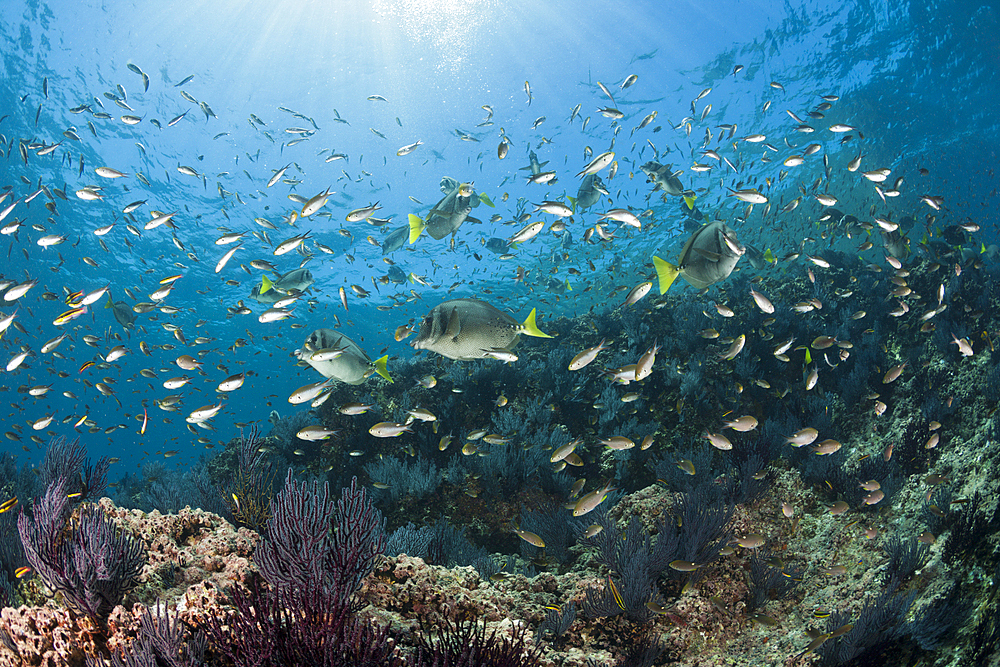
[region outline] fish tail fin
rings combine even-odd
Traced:
[[[111,296],[109,292],[108,297],[108,299],[104,307],[106,309],[111,309],[115,306],[113,306],[113,301]]]
[[[491,208],[495,208],[495,205],[490,198],[486,193],[481,192],[478,196],[480,201],[485,204]]]
[[[391,382],[393,381],[387,369],[388,355],[384,355],[373,362],[375,367],[375,371],[382,377]]]
[[[676,278],[679,272],[678,267],[656,256],[653,256],[653,261],[657,272],[660,292],[662,294],[666,292]]]
[[[273,283],[265,273],[262,279],[261,288],[260,286],[259,294],[262,295],[269,291],[273,287]]]
[[[572,288],[570,283],[568,279],[566,279],[565,282],[565,286],[567,290],[568,291],[572,291]]]
[[[571,196],[567,196],[567,198],[570,203],[570,206],[574,214],[576,211],[576,205],[577,199]]]
[[[683,199],[689,211],[694,209],[694,200],[696,199],[696,195],[683,195]]]
[[[409,243],[412,244],[417,240],[426,227],[426,225],[420,217],[414,214],[409,214],[408,218],[409,222]]]
[[[552,336],[541,331],[536,324],[536,309],[532,309],[532,310],[525,321],[522,326],[523,328],[522,333],[533,337],[552,338]]]

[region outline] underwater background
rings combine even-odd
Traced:
[[[509,2],[493,0],[277,2],[6,2],[0,6],[0,356],[4,443],[0,472],[0,665],[449,665],[998,664],[996,513],[1000,386],[997,190],[1000,10],[989,3]]]

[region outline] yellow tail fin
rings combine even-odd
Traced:
[[[259,291],[259,295],[262,295],[269,291],[273,286],[272,282],[267,275],[264,275],[262,281],[261,286]]]
[[[384,356],[374,361],[375,371],[381,376],[390,382],[394,382],[393,381],[387,370],[388,355],[384,355]]]
[[[674,265],[656,256],[653,256],[653,261],[657,272],[659,284],[660,294],[665,293],[669,288],[679,273],[679,269]]]
[[[523,328],[521,332],[529,336],[545,338],[551,338],[553,337],[541,331],[536,324],[536,309],[532,309],[532,310],[522,326]]]
[[[570,283],[568,279],[567,278],[564,282],[567,291],[573,291]]]
[[[114,306],[112,298],[110,294],[109,292],[108,296],[108,300],[103,308],[108,309],[112,309]]]
[[[695,196],[688,196],[686,195],[682,197],[684,201],[687,206],[688,210],[694,210],[694,204]]]
[[[409,243],[412,244],[417,240],[426,227],[425,222],[418,216],[414,214],[409,214],[408,218],[410,231],[409,232]]]
[[[576,211],[576,207],[577,199],[571,196],[567,196],[567,200],[569,201],[571,210],[572,210],[574,214]]]

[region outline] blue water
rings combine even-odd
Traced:
[[[860,150],[865,168],[886,167],[905,179],[900,196],[880,211],[925,218],[924,194],[945,197],[938,224],[974,222],[987,246],[996,240],[996,176],[1000,12],[977,3],[754,3],[574,2],[409,2],[212,3],[4,2],[0,8],[0,129],[4,144],[1,183],[23,198],[42,185],[67,193],[49,214],[46,194],[15,208],[5,223],[21,218],[19,233],[2,237],[2,276],[40,283],[14,304],[0,304],[26,331],[7,330],[0,341],[4,364],[25,345],[34,352],[23,366],[0,377],[8,406],[3,430],[21,439],[3,441],[22,463],[38,462],[49,432],[72,436],[76,419],[85,415],[100,429],[124,424],[112,434],[80,432],[92,455],[119,456],[112,478],[169,449],[181,452],[167,463],[183,469],[206,452],[199,435],[216,447],[239,433],[236,424],[267,420],[269,411],[291,412],[286,397],[298,386],[321,379],[290,356],[313,328],[336,323],[370,353],[409,359],[415,352],[390,334],[448,297],[481,296],[520,319],[537,306],[541,322],[617,305],[634,284],[652,278],[650,254],[675,258],[684,239],[676,197],[663,204],[637,167],[658,152],[678,169],[703,211],[728,221],[742,239],[783,255],[799,247],[821,209],[810,197],[791,215],[776,212],[823,173],[822,156],[828,154],[841,207],[865,219],[876,200],[870,183],[843,168]],[[623,228],[612,243],[582,243],[583,232],[607,207],[607,198],[567,225],[573,236],[569,260],[551,264],[561,238],[546,231],[502,260],[481,245],[490,237],[508,238],[522,226],[511,219],[540,201],[575,194],[586,151],[615,150],[618,174],[607,183],[614,206],[653,211],[641,232]],[[308,266],[318,282],[288,320],[261,325],[256,316],[266,308],[247,298],[263,272],[240,269],[254,259],[272,260],[282,272],[298,267],[303,254],[274,257],[270,247],[248,233],[234,259],[217,275],[219,228],[258,233],[257,216],[274,222],[273,243],[310,230]],[[473,183],[497,205],[474,209],[483,224],[465,223],[453,241],[423,238],[390,255],[393,261],[431,284],[373,285],[388,269],[376,241],[437,201],[442,175]],[[124,331],[100,302],[82,317],[58,328],[51,321],[65,309],[64,290],[93,291],[108,284],[115,299],[147,301],[161,278],[181,274],[165,303],[181,309],[177,315],[139,315],[137,331]],[[245,369],[254,372],[203,432],[190,433],[182,419],[193,409],[217,402],[217,382]],[[135,214],[141,228],[151,209],[176,212],[176,236],[191,255],[176,247],[166,226],[131,236],[121,213],[126,203],[148,200]],[[184,374],[172,364],[177,355],[205,350],[204,371],[178,393],[162,388],[163,379]],[[333,194],[321,213],[290,228],[281,218],[300,208],[285,197],[292,192],[310,198],[330,186]],[[718,162],[708,174],[691,173],[707,128],[714,134],[710,145],[740,164],[739,175]],[[823,150],[778,182],[786,139],[799,147],[817,141]],[[811,135],[797,134],[786,109],[804,118],[823,95],[839,96]],[[726,195],[726,187],[758,187],[775,205],[766,217]],[[392,222],[383,228],[343,221],[349,210],[378,201]],[[529,150],[558,173],[550,187],[524,182]],[[117,334],[130,353],[107,368],[78,369],[119,343],[107,336]],[[319,129],[295,146],[285,128],[314,126],[279,106],[311,118]],[[610,104],[597,83],[605,83],[625,117],[616,123],[596,111]],[[19,158],[20,142],[60,146],[48,156]],[[59,360],[38,352],[43,342],[67,330]],[[778,150],[765,165],[763,145],[734,141],[759,132]],[[180,412],[162,412],[153,400],[183,392]],[[104,187],[103,201],[82,201],[73,193],[89,184]],[[292,163],[285,176],[302,182],[264,188],[273,171]],[[835,122],[857,127],[847,145],[825,128]],[[573,291],[560,296],[545,290],[552,269]],[[65,234],[67,242],[44,250],[35,242],[45,234]],[[122,407],[91,385],[108,377]],[[17,389],[52,383],[52,392],[35,399]],[[123,179],[105,180],[93,171],[103,165],[127,173]],[[117,221],[102,250],[92,231]],[[103,94],[125,89],[131,113]],[[501,128],[511,140],[507,158],[496,158]],[[720,124],[736,124],[735,140],[718,141]],[[181,96],[181,90],[212,107],[214,118]],[[26,425],[50,413],[56,419],[39,432]],[[255,314],[225,316],[242,299]],[[646,113],[659,112],[651,125],[630,135]],[[189,345],[178,342],[163,324],[180,326]],[[413,154],[397,158],[398,147],[422,140]],[[149,90],[127,65],[131,62],[149,75]],[[118,119],[129,112],[144,120],[131,127]],[[859,242],[836,238],[834,246],[850,251]],[[150,419],[145,435],[138,434],[144,407]],[[86,333],[102,338],[94,348],[81,341]],[[340,305],[339,287],[347,288],[349,311]],[[178,165],[193,167],[201,177],[179,174]],[[140,340],[155,348],[149,358],[139,351]],[[633,73],[638,82],[623,91],[619,85]],[[145,367],[160,376],[151,380],[137,375]],[[324,162],[333,151],[350,159]],[[350,285],[372,292],[361,300]],[[113,119],[93,119],[103,108]],[[63,136],[73,126],[80,141]]]

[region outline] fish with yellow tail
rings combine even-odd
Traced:
[[[719,220],[702,226],[687,240],[676,266],[654,255],[653,260],[658,276],[661,295],[666,292],[679,274],[696,289],[703,289],[728,277],[746,251],[745,247],[736,239],[735,232]]]
[[[312,332],[301,348],[295,351],[295,356],[328,378],[354,385],[360,384],[376,373],[387,380],[393,382],[387,368],[388,354],[373,362],[358,344],[346,336],[330,329],[318,329]],[[342,349],[342,353],[338,355],[316,355],[316,351]]]
[[[582,497],[572,505],[572,512],[574,517],[581,516],[592,511],[606,499],[608,494],[616,490],[612,485],[610,480],[601,488],[590,492]]]
[[[456,360],[470,360],[484,358],[499,350],[510,351],[519,341],[521,334],[543,338],[553,337],[539,330],[536,321],[536,309],[532,310],[524,322],[520,323],[508,314],[481,300],[465,298],[450,300],[436,306],[421,322],[418,337],[411,345],[416,349],[426,349]]]
[[[268,304],[273,304],[286,298],[299,295],[316,282],[308,269],[299,268],[273,279],[265,274],[260,284],[253,287],[249,297],[261,303]]]
[[[445,196],[437,202],[424,219],[411,213],[408,217],[409,223],[409,243],[414,243],[424,231],[434,239],[439,240],[450,234],[454,234],[466,220],[481,223],[476,219],[469,216],[471,210],[483,203],[494,206],[488,197],[483,194],[476,195],[472,183],[461,183],[451,177],[443,177],[439,187]]]
[[[114,317],[124,328],[129,329],[134,328],[134,323],[137,316],[130,307],[123,301],[114,302],[109,293],[108,298],[104,309],[112,309]]]

